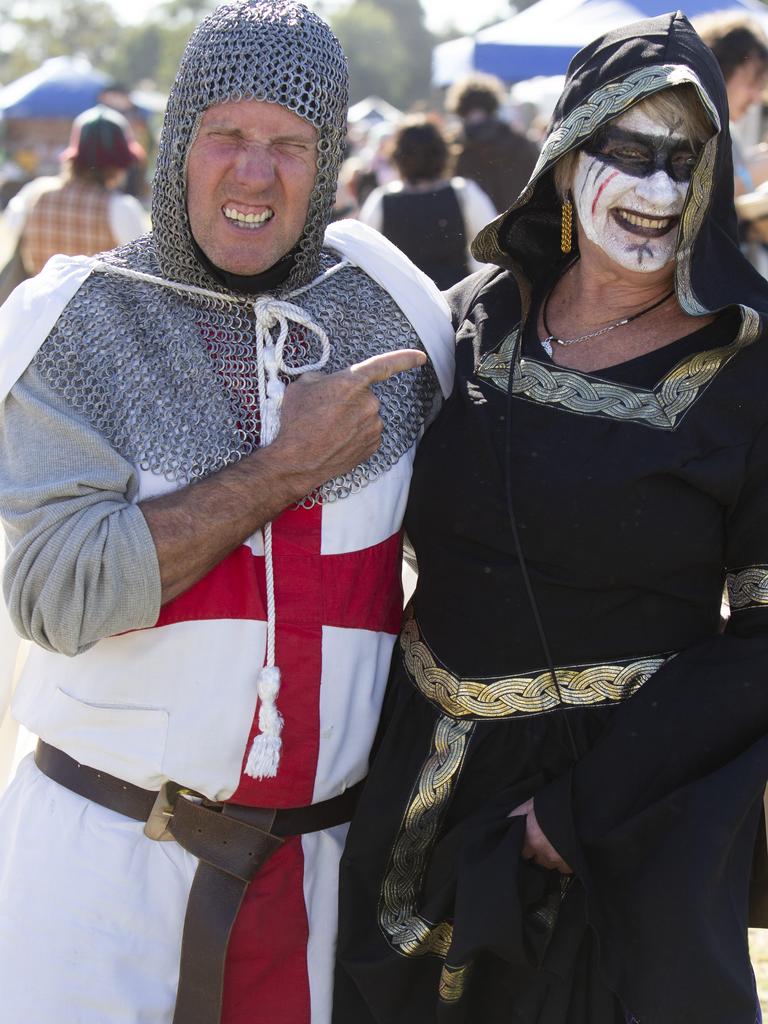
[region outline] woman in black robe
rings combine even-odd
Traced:
[[[574,59],[538,165],[516,204],[477,236],[475,256],[494,265],[449,292],[457,329],[456,389],[418,451],[406,523],[419,563],[418,586],[400,639],[371,771],[343,861],[334,1024],[628,1024],[754,1024],[760,1016],[747,945],[750,879],[766,842],[761,811],[768,764],[768,287],[738,251],[725,89],[717,64],[680,13],[626,26],[586,47]],[[720,599],[727,583],[731,614],[723,630]],[[569,202],[576,214],[568,247]]]

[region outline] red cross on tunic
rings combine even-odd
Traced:
[[[402,591],[400,581],[401,545],[399,533],[374,546],[348,553],[321,555],[322,506],[286,510],[272,523],[276,619],[276,663],[282,671],[278,706],[284,718],[282,759],[276,779],[255,780],[243,774],[232,802],[271,807],[303,806],[312,802],[319,743],[319,715],[323,625],[397,634],[402,612]],[[286,841],[250,885],[232,933],[228,952],[222,1024],[309,1024],[309,985],[306,960],[308,929],[303,889],[304,861],[300,837]],[[163,607],[157,626],[190,620],[238,618],[266,621],[264,558],[243,544],[194,586]],[[243,764],[257,730],[256,713],[243,756]],[[226,659],[221,664],[222,691],[226,691]],[[254,663],[254,685],[260,666]]]
[[[349,553],[321,555],[322,505],[286,510],[272,523],[276,618],[275,659],[283,678],[277,704],[285,719],[281,765],[276,779],[256,780],[244,775],[231,801],[258,806],[281,807],[304,806],[312,801],[317,754],[319,693],[323,626],[355,628],[397,634],[402,614],[402,591],[400,585],[400,536],[396,533],[382,543]],[[266,621],[266,592],[264,558],[242,544],[194,586],[162,608],[157,627],[183,621],[235,618]],[[243,763],[257,729],[255,714]],[[223,692],[226,688],[226,660],[221,665]],[[260,665],[254,663],[254,685]]]

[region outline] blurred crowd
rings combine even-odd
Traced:
[[[477,231],[515,201],[537,163],[543,118],[526,120],[522,106],[513,104],[503,83],[492,75],[474,74],[459,81],[446,92],[444,110],[400,115],[398,119],[377,116],[375,107],[368,118],[349,124],[348,154],[341,170],[336,217],[356,217],[383,233],[444,289],[479,267],[468,248]]]
[[[508,89],[495,77],[478,73],[456,83],[446,93],[443,110],[413,115],[377,117],[374,107],[367,119],[350,124],[347,156],[340,179],[337,217],[358,217],[386,234],[443,288],[478,267],[467,248],[482,223],[508,208],[520,193],[535,165],[551,111],[544,79],[535,102],[515,101],[516,88]],[[731,118],[735,191],[743,248],[761,274],[768,277],[768,40],[757,22],[738,12],[718,12],[693,20],[698,32],[713,51],[725,79]],[[526,95],[536,97],[536,90],[529,88]]]
[[[438,108],[404,112],[373,96],[351,108],[345,157],[339,180],[334,219],[357,218],[384,234],[443,289],[479,267],[469,248],[478,230],[513,203],[535,167],[557,89],[547,80],[534,80],[511,89],[494,76],[478,73],[463,78],[447,90]],[[129,240],[148,229],[154,134],[152,124],[121,84],[105,89],[97,105],[75,119],[67,147],[53,145],[43,136],[18,140],[0,172],[0,269],[0,299],[20,277],[37,272],[52,252],[90,254]],[[725,78],[731,118],[735,188],[743,247],[754,265],[768,277],[768,40],[759,26],[743,14],[719,13],[695,19],[696,28],[715,54]]]

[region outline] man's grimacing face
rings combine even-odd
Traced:
[[[191,230],[196,242],[218,268],[236,274],[253,276],[269,269],[294,247],[304,230],[316,175],[317,157],[317,131],[311,124],[281,105],[254,100],[221,103],[204,111],[196,138],[190,148],[187,165],[187,208]]]
[[[669,128],[640,110],[632,109],[607,125],[584,146],[577,159],[572,188],[573,200],[581,228],[588,239],[600,248],[616,263],[630,271],[651,272],[662,268],[674,259],[678,225],[697,155],[679,128]]]

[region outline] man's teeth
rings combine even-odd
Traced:
[[[262,213],[256,214],[251,213],[245,214],[234,208],[226,207],[223,210],[225,217],[240,224],[250,228],[254,228],[259,226],[272,218],[274,214],[272,210],[264,210]]]
[[[620,215],[624,220],[633,225],[643,228],[655,230],[670,226],[675,218],[671,217],[658,218],[654,217],[643,216],[625,211],[621,211]]]

